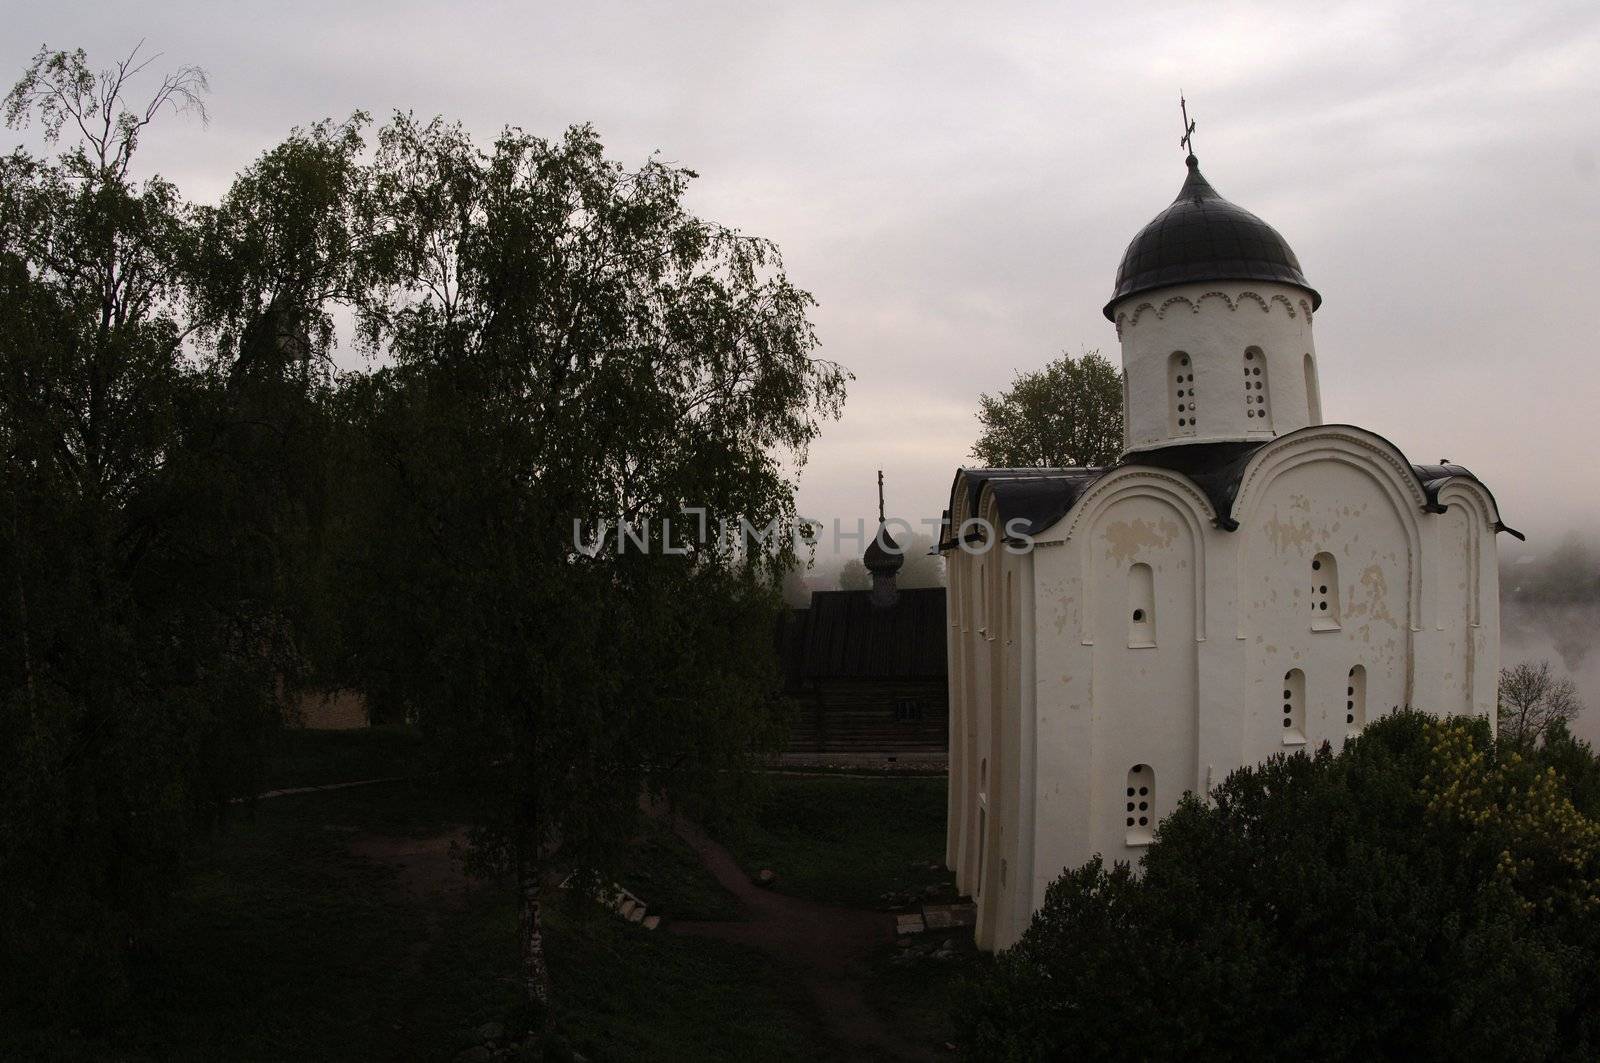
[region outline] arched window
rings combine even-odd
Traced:
[[[1282,716],[1283,741],[1287,744],[1299,744],[1305,742],[1305,714],[1306,684],[1304,672],[1299,669],[1292,669],[1285,675],[1283,683]]]
[[[1197,416],[1193,366],[1189,355],[1182,351],[1175,351],[1169,358],[1169,384],[1172,430],[1175,434],[1194,434],[1196,430]]]
[[[1242,365],[1245,403],[1247,420],[1249,428],[1257,430],[1270,430],[1271,422],[1269,394],[1267,387],[1267,369],[1265,356],[1259,347],[1248,347],[1244,353]]]
[[[1336,560],[1330,552],[1320,552],[1314,558],[1311,565],[1311,595],[1312,629],[1320,631],[1340,629],[1340,593]]]
[[[1309,423],[1315,425],[1323,423],[1315,361],[1309,352],[1304,355],[1303,364]]]
[[[1146,764],[1137,764],[1130,769],[1127,775],[1125,802],[1126,845],[1146,845],[1152,840],[1156,821],[1155,806],[1155,785],[1153,768]]]
[[[1130,647],[1152,647],[1156,645],[1155,608],[1152,568],[1146,563],[1135,563],[1130,567],[1128,582],[1128,600],[1129,630],[1128,643]]]
[[[1366,721],[1366,671],[1364,666],[1357,664],[1350,669],[1347,679],[1347,727],[1352,735],[1363,728]]]

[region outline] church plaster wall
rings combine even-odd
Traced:
[[[1472,480],[1455,480],[1438,493],[1444,512],[1432,512],[1405,459],[1379,436],[1337,424],[1301,433],[1260,449],[1241,476],[1232,532],[1218,526],[1208,500],[1190,481],[1166,470],[1132,464],[1106,475],[1054,526],[1037,535],[1030,553],[951,554],[953,670],[952,755],[972,782],[951,795],[950,860],[960,887],[978,900],[978,944],[993,950],[1016,941],[1055,877],[1093,856],[1137,862],[1155,827],[1186,792],[1206,793],[1232,770],[1282,752],[1341,744],[1366,723],[1402,704],[1441,714],[1490,713],[1494,696],[1498,587],[1492,547],[1496,513],[1488,493]],[[999,521],[986,487],[980,511]]]
[[[1245,715],[1243,761],[1253,763],[1282,750],[1331,743],[1336,749],[1355,728],[1346,719],[1352,668],[1364,669],[1367,719],[1412,701],[1414,632],[1418,586],[1420,491],[1398,480],[1396,470],[1370,454],[1302,438],[1285,454],[1257,458],[1262,478],[1249,484],[1248,509],[1237,510],[1240,587],[1234,627],[1245,645],[1244,688],[1238,692]]]
[[[1252,281],[1182,285],[1131,296],[1114,309],[1127,379],[1127,446],[1137,450],[1179,443],[1271,438],[1321,421],[1309,300],[1304,290],[1284,284]]]

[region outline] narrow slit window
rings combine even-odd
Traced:
[[[1176,351],[1169,357],[1169,386],[1172,426],[1175,434],[1195,434],[1198,408],[1196,402],[1193,366],[1189,355],[1182,351]]]
[[[1366,668],[1358,664],[1350,669],[1347,679],[1347,714],[1346,718],[1349,731],[1353,734],[1361,730],[1366,722]]]
[[[1146,844],[1153,840],[1154,828],[1156,822],[1155,805],[1155,786],[1153,769],[1148,764],[1137,764],[1128,771],[1125,794],[1126,845]]]
[[[1340,626],[1340,596],[1336,560],[1331,553],[1323,552],[1317,554],[1312,561],[1310,602],[1312,617],[1312,630],[1337,630]]]
[[[1305,743],[1305,710],[1306,684],[1304,672],[1298,668],[1287,672],[1283,680],[1281,728],[1285,745]]]
[[[1242,362],[1245,406],[1248,427],[1255,430],[1270,430],[1271,423],[1266,358],[1259,347],[1246,348]]]
[[[1150,564],[1136,563],[1130,567],[1128,582],[1129,647],[1152,647],[1156,645],[1155,608],[1153,581],[1153,574]]]

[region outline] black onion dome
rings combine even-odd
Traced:
[[[1222,198],[1200,173],[1196,157],[1187,157],[1188,175],[1175,201],[1145,226],[1129,244],[1118,270],[1114,292],[1103,313],[1113,321],[1112,306],[1129,295],[1177,284],[1229,280],[1273,281],[1301,287],[1310,295],[1313,310],[1320,306],[1320,295],[1307,283],[1294,252],[1276,230],[1250,212]]]
[[[866,549],[863,558],[864,566],[871,571],[897,571],[904,563],[903,551],[893,538],[886,525],[880,525],[875,537]]]

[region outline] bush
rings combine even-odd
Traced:
[[[1022,940],[988,967],[966,994],[958,1019],[966,1053],[981,1059],[1215,1057],[1337,1059],[1358,1057],[1459,1058],[1464,1049],[1484,1058],[1592,1058],[1596,1048],[1600,826],[1591,817],[1596,765],[1588,746],[1565,738],[1531,758],[1495,748],[1485,720],[1433,719],[1404,711],[1377,722],[1340,752],[1297,753],[1237,771],[1205,803],[1191,796],[1163,823],[1138,872],[1096,859],[1056,880]]]

